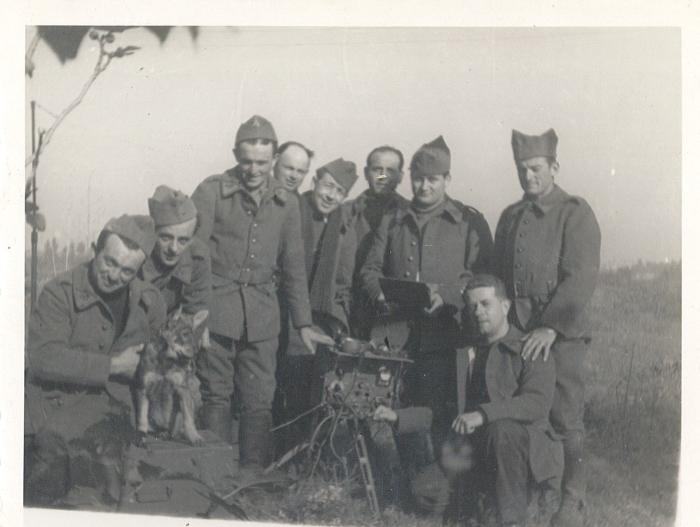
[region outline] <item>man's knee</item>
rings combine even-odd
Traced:
[[[494,451],[497,454],[503,452],[512,452],[526,448],[528,443],[528,436],[527,431],[523,425],[511,419],[502,419],[493,422],[486,425],[486,433],[487,443],[490,451]]]
[[[234,389],[233,348],[233,342],[230,338],[215,334],[210,334],[210,348],[199,353],[197,361],[197,372],[201,382],[201,391],[203,400],[206,405],[216,405],[227,406]]]

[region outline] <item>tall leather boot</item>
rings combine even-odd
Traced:
[[[239,456],[241,468],[263,469],[271,462],[272,452],[272,416],[270,411],[266,411],[253,414],[241,414],[239,433]]]
[[[203,425],[223,441],[227,443],[231,443],[231,423],[232,419],[230,406],[226,405],[223,406],[219,405],[214,406],[210,405],[205,405],[202,410],[202,417]]]

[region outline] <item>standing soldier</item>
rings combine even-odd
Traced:
[[[47,505],[63,498],[71,489],[92,484],[94,469],[101,471],[105,485],[103,497],[114,503],[119,498],[120,482],[118,476],[121,452],[133,427],[130,384],[144,346],[165,322],[165,306],[157,288],[137,278],[137,273],[155,243],[153,221],[149,216],[123,216],[108,221],[97,239],[94,258],[56,277],[45,285],[29,323],[27,342],[27,362],[29,379],[26,412],[36,433],[26,447],[25,498],[29,503]],[[87,471],[83,465],[86,449],[92,463]],[[74,503],[79,498],[71,493],[65,501]]]
[[[241,466],[255,471],[269,463],[271,454],[271,408],[276,385],[275,374],[280,318],[276,279],[277,275],[289,304],[291,323],[299,332],[302,341],[312,353],[316,342],[333,342],[311,329],[311,316],[305,272],[298,199],[287,192],[271,175],[278,141],[271,123],[262,117],[255,115],[239,127],[233,151],[238,164],[222,174],[209,177],[198,186],[192,196],[201,218],[196,235],[209,245],[212,264],[212,296],[209,323],[211,348],[199,356],[205,425],[221,437],[230,436],[230,399],[234,391],[241,407],[239,446]]]
[[[313,182],[313,189],[300,196],[301,227],[311,308],[313,313],[323,317],[329,315],[347,328],[350,308],[350,297],[356,250],[356,239],[347,210],[340,206],[357,179],[355,164],[339,158],[319,168]],[[284,407],[284,419],[290,419],[308,410],[313,399],[310,390],[313,381],[314,363],[306,347],[295,332],[290,330],[287,336],[283,330],[281,342],[281,362],[278,373],[282,403]],[[290,448],[302,440],[308,421],[301,421],[298,426],[294,426],[285,441],[285,448]],[[288,312],[287,305],[282,306],[283,317]]]
[[[528,136],[513,129],[512,146],[520,184],[525,194],[521,200],[505,209],[501,216],[496,230],[494,258],[496,272],[505,281],[509,296],[515,300],[511,314],[514,324],[526,333],[522,357],[536,359],[541,353],[546,361],[551,351],[555,361],[557,375],[556,390],[551,416],[555,430],[563,436],[565,459],[561,507],[552,520],[554,526],[581,525],[583,500],[585,495],[584,448],[584,363],[589,339],[586,333],[583,312],[593,294],[599,268],[601,235],[594,213],[585,200],[568,194],[553,182],[560,168],[556,158],[557,135],[551,129],[539,136]]]
[[[363,339],[368,339],[373,321],[373,306],[361,286],[359,272],[364,264],[372,242],[373,232],[377,230],[383,216],[394,212],[397,208],[407,206],[408,201],[395,191],[403,176],[404,157],[401,151],[394,147],[385,145],[374,148],[367,157],[364,173],[369,187],[353,201],[349,203],[354,222],[358,246],[355,264],[356,275],[354,280],[351,325],[354,334]]]
[[[211,293],[211,263],[208,248],[204,242],[194,237],[197,221],[197,211],[193,201],[181,192],[162,185],[157,187],[153,196],[148,200],[149,212],[155,223],[156,243],[153,251],[141,269],[140,278],[157,286],[166,302],[168,315],[181,307],[183,312],[192,315],[200,311],[208,310]]]
[[[446,191],[451,179],[449,149],[441,136],[417,150],[411,161],[411,183],[414,196],[409,206],[384,216],[373,238],[373,243],[361,272],[362,283],[368,296],[381,310],[385,300],[379,282],[381,276],[427,283],[430,290],[430,307],[411,322],[411,330],[406,346],[414,362],[408,388],[412,405],[429,406],[434,414],[433,431],[438,442],[450,426],[450,411],[444,406],[451,396],[445,392],[453,372],[454,351],[459,341],[458,315],[464,306],[462,292],[473,273],[485,269],[491,259],[492,239],[488,224],[478,211],[447,196]]]

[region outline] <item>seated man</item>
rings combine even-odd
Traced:
[[[494,498],[502,526],[523,525],[527,516],[529,482],[543,483],[561,477],[563,454],[561,442],[555,438],[548,419],[555,387],[555,367],[552,360],[526,360],[521,357],[522,332],[508,323],[507,317],[511,302],[506,298],[503,282],[490,275],[476,275],[468,282],[464,294],[467,307],[481,337],[475,346],[459,349],[456,362],[457,382],[456,390],[458,414],[452,423],[452,431],[459,436],[469,436],[473,450],[474,468],[469,474],[469,481],[478,484]],[[393,422],[398,433],[415,430],[417,426],[428,427],[430,414],[415,408],[394,411],[381,407],[376,411],[375,418]],[[445,453],[443,448],[442,464],[445,471]]]
[[[150,217],[125,215],[108,222],[100,234],[96,245],[94,258],[53,279],[45,285],[29,322],[26,357],[28,378],[25,412],[30,434],[25,445],[25,499],[28,504],[85,506],[78,493],[67,494],[78,487],[102,487],[108,502],[118,499],[120,487],[119,470],[121,454],[132,428],[130,381],[140,361],[140,351],[165,320],[165,306],[157,289],[137,278],[137,273],[155,243],[154,225]]]

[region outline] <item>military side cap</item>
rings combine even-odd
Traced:
[[[103,230],[116,234],[133,242],[147,255],[151,253],[156,242],[155,227],[153,219],[149,216],[143,215],[123,215],[117,218],[113,218],[108,221]]]
[[[254,115],[245,122],[241,124],[237,132],[235,142],[237,146],[241,141],[246,141],[260,139],[277,142],[277,137],[271,122],[259,115]]]
[[[515,130],[512,131],[512,147],[515,160],[522,160],[537,157],[556,157],[556,151],[558,138],[554,130],[551,128],[541,135],[527,135]]]
[[[324,172],[328,172],[338,184],[344,188],[347,194],[349,192],[358,177],[355,162],[347,161],[342,158],[338,158],[317,169],[317,176],[321,176]]]
[[[450,170],[451,158],[450,150],[441,135],[430,142],[422,145],[414,155],[411,162],[411,170],[427,175],[442,174],[446,173]]]
[[[161,185],[156,188],[153,197],[148,200],[149,213],[153,219],[156,227],[179,224],[187,221],[196,218],[197,212],[194,202],[186,195],[165,185]]]

